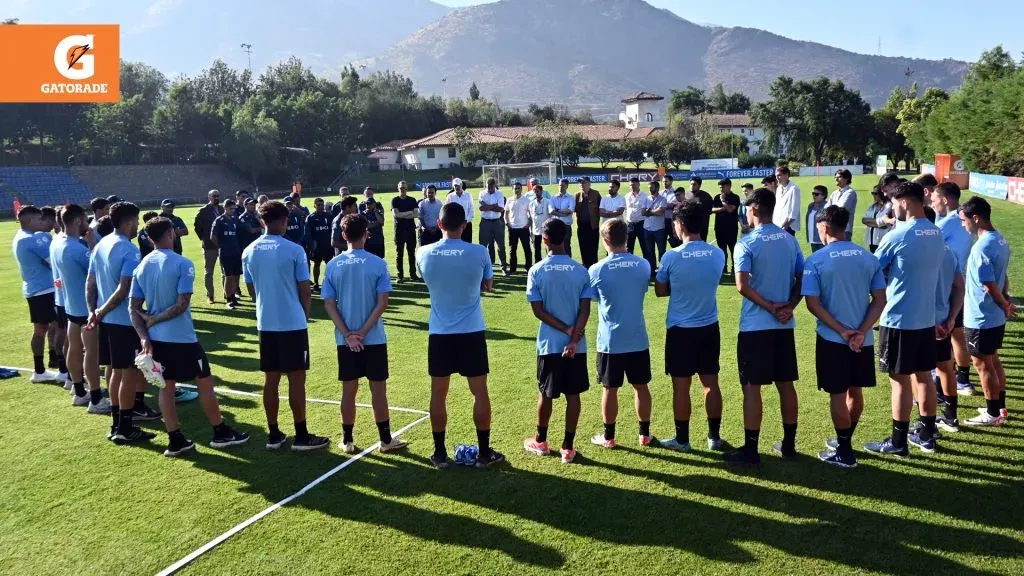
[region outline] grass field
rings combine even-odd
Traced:
[[[777,395],[766,389],[761,470],[736,472],[697,442],[689,455],[635,447],[636,425],[625,389],[619,421],[621,448],[608,452],[589,445],[586,438],[600,430],[599,389],[585,393],[578,443],[582,457],[574,466],[523,453],[522,442],[535,428],[535,321],[524,298],[524,276],[496,279],[494,292],[484,296],[490,355],[494,445],[510,462],[497,470],[432,469],[427,462],[432,446],[428,422],[412,428],[404,437],[413,442],[405,453],[366,456],[185,567],[185,574],[651,574],[1024,574],[1024,411],[1024,329],[1019,321],[1009,326],[1003,355],[1010,382],[1007,402],[1013,418],[1005,426],[945,435],[939,453],[900,460],[861,456],[861,466],[852,472],[828,468],[813,457],[832,433],[826,395],[816,390],[813,365],[814,323],[802,305],[798,313],[800,421],[797,462],[784,462],[766,453],[781,433]],[[63,389],[18,378],[0,382],[0,574],[153,574],[349,459],[337,449],[340,427],[337,405],[310,404],[310,430],[334,439],[330,452],[303,454],[265,452],[265,418],[258,397],[221,395],[226,421],[254,434],[250,444],[233,451],[206,448],[211,434],[196,403],[181,407],[183,428],[200,446],[197,454],[180,460],[161,457],[166,435],[150,446],[115,447],[104,438],[109,420],[74,407]],[[390,405],[425,410],[429,396],[426,359],[428,297],[423,284],[396,284],[386,319],[391,358]],[[257,394],[261,389],[253,306],[246,302],[237,312],[206,304],[200,280],[192,313],[219,385]],[[31,366],[27,312],[15,263],[7,251],[0,259],[1,365]],[[738,446],[743,439],[734,345],[741,299],[731,286],[722,285],[719,295],[723,339],[721,383],[725,401],[722,437]],[[652,433],[662,438],[673,435],[670,381],[663,374],[665,300],[656,300],[651,290],[645,306],[654,368]],[[309,398],[339,399],[333,329],[318,299],[312,308]],[[890,429],[888,384],[880,375],[878,388],[869,391],[854,445],[885,437]],[[1024,207],[996,201],[996,225],[1010,240],[1016,256],[1011,265],[1012,285],[1024,287]],[[449,400],[449,444],[475,442],[467,387],[456,377]],[[377,439],[369,409],[359,409],[355,441],[363,448]],[[691,433],[697,441],[707,432],[696,385]],[[550,440],[561,442],[564,404],[556,403]],[[187,237],[184,251],[195,263],[203,260],[196,237]],[[418,414],[392,412],[393,430],[415,421]],[[961,400],[962,419],[984,402],[979,396]],[[9,247],[16,226],[0,223],[0,243]],[[806,206],[814,178],[799,178]],[[870,175],[853,183],[861,191],[869,190]],[[190,223],[195,207],[178,209]],[[282,402],[282,425],[291,418]],[[387,248],[394,275],[394,246]]]

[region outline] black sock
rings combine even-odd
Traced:
[[[951,420],[955,420],[957,416],[958,402],[958,396],[954,394],[951,396],[947,396],[947,403],[945,407],[943,412],[943,416],[947,419]]]
[[[852,429],[850,428],[843,429],[835,428],[837,441],[839,446],[839,452],[844,455],[852,453]]]
[[[708,438],[714,440],[720,439],[720,432],[721,418],[708,418]]]
[[[1005,409],[1006,405],[1005,402],[1006,394],[1005,390],[1004,390],[999,393],[999,405],[1000,409]]]
[[[168,431],[168,435],[170,440],[172,444],[183,444],[186,440],[185,436],[181,433],[180,429],[172,431]]]
[[[446,456],[445,437],[445,431],[444,430],[432,433],[433,437],[434,447],[434,455],[439,457],[442,456]]]
[[[782,444],[783,449],[787,451],[795,450],[795,443],[797,428],[797,423],[789,424],[784,423],[783,426],[784,434]]]
[[[84,382],[77,382],[73,383],[73,387],[74,393],[76,397],[83,397],[86,395],[85,384]]]
[[[137,410],[143,410],[146,408],[145,401],[145,392],[136,392],[135,396],[134,409]]]
[[[758,452],[759,434],[759,429],[754,430],[750,429],[745,429],[744,432],[745,442],[743,448],[746,453],[751,454],[755,454]]]
[[[91,403],[98,405],[102,400],[102,390],[98,388],[97,389],[89,391]]]
[[[998,417],[1000,414],[1000,408],[999,399],[997,398],[995,399],[986,399],[987,411],[988,414],[993,417]]]
[[[924,425],[918,436],[923,440],[928,440],[934,438],[936,434],[936,416],[922,416],[921,420]]]
[[[970,382],[970,366],[956,366],[956,372],[957,380],[963,382]]]
[[[612,423],[613,424],[604,424],[604,438],[606,441],[615,439],[616,428],[616,424]]]
[[[893,445],[898,448],[902,448],[907,446],[907,438],[909,430],[909,421],[899,421],[893,420],[893,431],[891,439]]]
[[[479,453],[480,457],[485,458],[489,457],[491,450],[489,445],[490,435],[490,430],[482,430],[478,429],[477,434],[479,449]]]
[[[270,436],[280,436],[281,432],[278,425],[276,424],[270,424],[272,425],[268,425]]]
[[[689,421],[676,419],[675,422],[675,440],[682,444],[689,444]]]
[[[65,357],[61,355],[57,355],[58,368],[60,372],[66,374],[68,370]]]
[[[639,421],[639,434],[643,436],[650,436],[650,421]]]
[[[856,420],[851,420],[850,432],[851,438],[858,425],[858,421]]]
[[[127,433],[133,428],[133,410],[121,410],[118,425],[118,433]]]
[[[213,427],[214,436],[226,435],[228,431],[228,427],[225,422],[222,421],[221,423]]]
[[[567,430],[566,429],[562,445],[562,449],[571,450],[574,448],[574,443],[576,432]]]
[[[299,422],[295,422],[296,438],[304,438],[309,435],[306,423],[306,421]]]
[[[353,432],[354,424],[342,424],[343,432],[343,443],[354,443]]]
[[[34,370],[36,374],[40,374],[44,373],[46,369],[46,366],[43,355],[33,355],[34,363]]]
[[[380,442],[383,444],[387,444],[391,442],[392,438],[390,424],[390,420],[386,420],[384,421],[376,423],[378,430]]]
[[[111,405],[112,426],[117,427],[120,421],[120,410],[118,405]]]
[[[537,442],[547,442],[547,436],[548,428],[546,427],[537,426],[536,439]]]

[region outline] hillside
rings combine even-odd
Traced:
[[[762,30],[700,26],[639,0],[503,0],[493,3],[460,9],[425,27],[367,63],[371,69],[391,69],[411,77],[421,93],[465,96],[474,81],[485,95],[509,106],[557,102],[602,113],[616,113],[622,96],[641,89],[666,94],[671,89],[692,85],[708,87],[722,81],[729,91],[742,91],[756,101],[765,98],[770,81],[783,73],[801,80],[822,75],[838,79],[859,90],[871,105],[881,104],[895,85],[906,83],[905,70],[912,69],[919,84],[954,89],[966,72],[968,63],[949,60],[935,61],[862,55],[818,44],[793,40]]]

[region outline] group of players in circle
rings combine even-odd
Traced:
[[[744,444],[724,457],[731,464],[758,465],[762,417],[761,386],[775,384],[781,398],[783,437],[772,449],[786,459],[796,456],[798,374],[793,312],[802,298],[817,320],[816,369],[818,388],[828,393],[836,434],[818,458],[841,468],[858,465],[851,440],[863,409],[862,388],[875,386],[875,326],[878,322],[878,365],[892,384],[892,435],[864,446],[867,451],[905,457],[910,445],[934,453],[940,432],[959,432],[957,379],[970,367],[953,363],[953,346],[968,351],[987,403],[967,425],[998,426],[1004,422],[1006,376],[999,359],[1005,323],[1016,315],[1009,293],[1007,241],[993,227],[990,203],[977,196],[959,206],[960,190],[954,183],[908,182],[887,174],[878,185],[894,224],[872,253],[848,239],[852,213],[838,202],[817,210],[813,223],[820,245],[805,259],[791,227],[773,224],[778,192],[764,186],[745,195],[741,208],[746,234],[732,247],[735,286],[743,298],[735,355],[743,392]],[[709,213],[701,197],[676,201],[669,220],[677,246],[663,253],[657,268],[631,252],[631,224],[603,206],[588,214],[608,256],[585,267],[572,259],[567,249],[574,207],[549,207],[539,235],[548,256],[529,268],[525,294],[540,325],[537,337],[537,432],[523,442],[526,451],[546,456],[553,400],[566,396],[565,430],[559,452],[563,463],[573,462],[581,394],[590,388],[585,331],[593,301],[598,301],[597,364],[604,429],[590,440],[601,448],[617,447],[618,389],[628,382],[633,389],[640,445],[690,451],[691,381],[696,374],[704,391],[708,450],[727,450],[720,434],[722,399],[718,381],[721,340],[716,295],[728,259],[722,249],[706,242]],[[50,242],[50,215],[30,205],[21,209],[14,246],[33,325],[34,382],[51,379],[43,364],[43,341],[54,319],[66,333],[66,369],[75,404],[113,415],[109,438],[118,445],[152,440],[154,435],[136,426],[133,420],[159,414],[145,406],[136,356],[146,353],[163,366],[165,385],[158,396],[170,439],[165,455],[177,456],[196,447],[179,429],[175,403],[176,383],[195,381],[217,449],[244,443],[250,436],[227,425],[220,416],[207,356],[197,338],[189,310],[196,269],[180,252],[181,226],[166,214],[149,218],[140,232],[138,206],[118,201],[90,226],[84,208],[70,204],[59,209],[59,234]],[[429,291],[428,365],[434,466],[446,468],[447,395],[452,374],[466,376],[472,396],[480,468],[500,463],[505,457],[490,446],[491,409],[487,385],[489,366],[481,293],[490,291],[495,268],[486,246],[465,241],[474,204],[461,201],[461,181],[445,204],[435,200],[436,189],[394,212],[420,219],[420,247],[409,257]],[[279,449],[289,441],[278,425],[280,379],[286,375],[295,432],[290,449],[302,452],[327,447],[331,440],[308,432],[305,414],[305,381],[310,359],[307,325],[312,297],[308,246],[287,237],[297,202],[242,200],[257,217],[261,233],[240,251],[237,269],[256,305],[260,370],[266,374],[263,399],[269,428],[266,448]],[[380,223],[347,196],[334,220],[331,244],[338,252],[327,264],[319,290],[335,330],[339,379],[342,383],[342,450],[354,454],[355,399],[360,378],[369,381],[382,453],[407,445],[391,435],[386,383],[389,376],[387,338],[382,318],[393,286],[382,252],[367,245]],[[651,361],[643,308],[652,277],[656,296],[669,298],[665,342],[665,371],[673,383],[674,437],[659,442],[651,432]],[[510,211],[486,200],[497,192],[491,181],[481,199],[481,211],[502,213],[510,230]],[[100,390],[100,365],[109,367],[109,402]],[[131,240],[138,234],[153,246],[144,259]],[[911,427],[912,402],[916,400],[921,418]],[[527,204],[531,208],[545,199],[532,182],[536,197]],[[238,297],[229,283],[228,300]]]

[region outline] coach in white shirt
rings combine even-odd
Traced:
[[[643,225],[645,218],[643,214],[643,206],[647,195],[641,191],[639,178],[633,176],[630,180],[630,191],[625,198],[625,209],[623,218],[627,226],[627,250],[631,255],[634,250],[635,243],[639,240],[644,259],[648,259],[648,252],[646,243],[644,239],[644,229]]]
[[[857,206],[857,196],[856,192],[850,185],[852,181],[852,175],[850,171],[846,169],[838,169],[835,174],[835,179],[837,188],[830,196],[826,204],[840,206],[846,208],[850,215],[855,215]],[[847,227],[847,238],[852,238],[853,228],[855,218],[851,217]]]
[[[524,270],[528,271],[532,266],[533,259],[531,252],[530,208],[531,200],[528,196],[522,196],[522,184],[516,182],[514,186],[514,197],[506,201],[505,206],[504,216],[509,232],[509,243],[510,269],[512,274],[517,273],[517,244],[521,244],[525,257],[525,266]]]
[[[609,185],[609,190],[608,195],[602,197],[599,207],[599,214],[603,221],[615,218],[621,218],[625,210],[626,204],[625,198],[619,193],[620,189],[620,182],[617,180],[612,180]]]
[[[772,223],[793,235],[801,229],[800,208],[801,204],[800,190],[798,186],[790,181],[790,170],[788,166],[781,166],[776,169],[776,179],[777,183],[776,194],[777,199],[772,218]]]
[[[445,203],[455,203],[459,204],[464,208],[466,216],[466,226],[462,234],[461,239],[466,242],[473,243],[473,238],[472,227],[474,216],[474,207],[473,200],[470,194],[463,189],[463,181],[459,178],[454,178],[452,182],[453,191],[447,195]]]
[[[506,264],[505,249],[505,224],[504,220],[505,198],[497,188],[495,179],[490,177],[487,181],[487,189],[479,195],[479,205],[481,213],[481,222],[479,236],[479,243],[486,247],[493,267],[495,260],[495,247],[497,247],[498,257],[504,275],[508,275],[508,268]]]
[[[543,225],[550,216],[550,200],[544,197],[544,191],[542,187],[539,183],[534,183],[533,190],[529,204],[529,214],[531,222],[531,231],[533,238],[533,245],[534,253],[538,261],[543,259],[542,242],[542,233]]]
[[[564,244],[567,256],[572,257],[571,246],[573,215],[575,211],[575,200],[574,196],[568,194],[568,189],[569,183],[568,179],[563,178],[560,182],[559,193],[550,199],[550,209],[551,215],[559,219],[565,223],[567,228]]]

